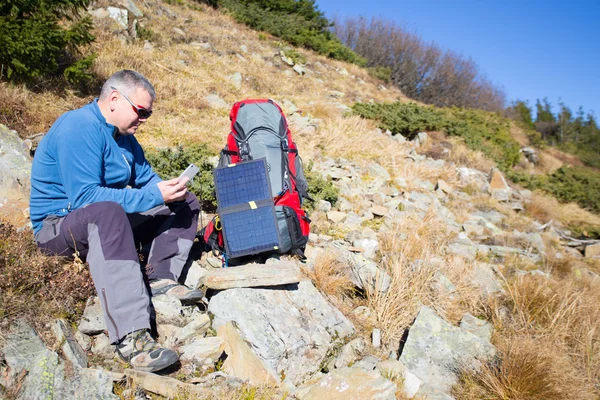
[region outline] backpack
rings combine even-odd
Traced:
[[[304,258],[304,250],[308,240],[310,219],[302,208],[304,199],[312,200],[307,193],[308,186],[304,173],[301,159],[282,110],[275,102],[269,99],[248,99],[234,103],[230,113],[230,130],[225,148],[220,153],[219,168],[235,163],[264,158],[266,162],[272,194],[274,201],[277,226],[281,240],[278,254],[294,254]],[[217,216],[201,232],[205,243],[216,253],[224,254],[223,237],[218,218]]]

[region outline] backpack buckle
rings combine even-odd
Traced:
[[[286,139],[282,139],[280,142],[281,147],[282,151],[288,152],[289,150],[289,146],[287,138]]]

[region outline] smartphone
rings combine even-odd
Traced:
[[[188,183],[190,183],[195,175],[201,170],[195,165],[191,163],[179,177],[178,179],[180,180],[184,177],[190,178],[189,179]]]

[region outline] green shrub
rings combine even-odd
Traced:
[[[217,206],[213,177],[213,165],[209,159],[216,155],[205,145],[194,144],[184,147],[180,145],[174,149],[169,148],[152,150],[146,153],[146,157],[156,173],[165,180],[177,177],[192,163],[199,167],[200,171],[189,186],[189,190],[195,194],[201,203],[202,210],[206,212],[216,212]]]
[[[365,66],[366,60],[341,43],[333,33],[328,30],[331,24],[317,8],[313,0],[212,0],[204,2],[211,5],[217,4],[229,11],[238,22],[245,24],[253,29],[267,32],[286,41],[295,46],[310,49],[328,57]]]
[[[93,27],[90,16],[81,17],[79,13],[85,13],[89,0],[9,0],[0,2],[0,77],[15,81],[24,80],[62,73],[71,82],[89,78],[89,71],[93,58],[80,59],[79,48],[89,45],[95,38],[91,33]]]
[[[443,131],[450,135],[461,137],[469,148],[482,152],[495,161],[502,170],[507,171],[520,160],[519,145],[511,136],[509,130],[510,125],[509,120],[490,112],[472,109],[456,108],[437,108],[430,106],[421,106],[415,103],[403,104],[399,102],[393,103],[356,103],[353,107],[354,114],[378,121],[381,129],[388,129],[394,134],[400,134],[412,140],[419,131]]]
[[[325,200],[331,203],[332,206],[336,204],[339,196],[339,189],[333,185],[331,178],[324,178],[317,172],[313,170],[313,165],[311,162],[305,170],[305,174],[308,185],[308,192],[310,196],[315,202],[308,201],[302,206],[311,212],[314,208],[314,204],[319,200]]]
[[[542,190],[552,195],[562,202],[576,202],[583,208],[600,215],[600,176],[597,171],[589,168],[563,166],[551,174],[546,176],[538,176],[521,173],[509,172],[508,177],[512,180],[531,190]]]
[[[372,67],[367,69],[368,73],[375,78],[379,79],[383,81],[387,84],[391,82],[392,69],[388,67],[376,66],[378,67]]]

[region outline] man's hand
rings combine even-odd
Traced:
[[[161,192],[165,204],[167,203],[184,200],[187,192],[187,188],[186,184],[189,179],[187,177],[183,177],[180,182],[179,178],[175,178],[167,181],[162,181],[157,184],[158,187]]]

